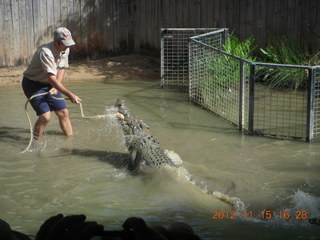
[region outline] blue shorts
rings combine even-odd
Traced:
[[[54,111],[61,110],[67,108],[66,104],[64,100],[58,100],[51,97],[53,96],[56,98],[63,98],[62,94],[59,91],[57,94],[53,95],[49,94],[38,96],[30,100],[30,103],[38,116],[42,114],[50,111]],[[27,79],[29,78],[24,77],[22,81],[22,87],[25,94],[28,99],[34,95],[38,94],[43,93],[49,92],[52,87],[50,84],[45,84],[38,82]]]

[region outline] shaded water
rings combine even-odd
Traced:
[[[66,139],[61,133],[55,116],[49,124],[45,138],[46,145],[43,151],[36,151],[19,154],[28,144],[29,133],[27,120],[24,111],[25,98],[19,86],[0,88],[0,151],[0,218],[8,221],[15,230],[34,235],[43,221],[50,216],[60,213],[68,214],[83,213],[89,218],[105,225],[106,229],[120,229],[123,221],[130,216],[139,216],[144,218],[148,223],[166,225],[175,221],[187,222],[204,239],[320,239],[320,226],[311,225],[305,217],[320,217],[320,145],[242,135],[239,131],[218,117],[188,102],[186,93],[173,90],[164,90],[159,87],[159,81],[127,80],[125,81],[89,81],[85,83],[68,83],[69,87],[82,98],[85,115],[104,114],[107,108],[113,105],[115,99],[120,97],[125,99],[129,108],[149,125],[152,133],[177,161],[182,160],[177,169],[163,168],[155,172],[145,172],[138,176],[131,176],[117,164],[125,150],[119,134],[108,121],[100,119],[81,119],[78,105],[68,103],[75,133],[73,139]],[[236,209],[212,196],[218,192],[241,199],[246,209]],[[264,219],[258,214],[262,211],[269,211],[273,214],[270,220]],[[287,219],[280,218],[280,211],[287,211],[291,214]],[[232,209],[238,214],[235,219],[231,219]],[[35,119],[33,112],[29,107],[33,120]]]

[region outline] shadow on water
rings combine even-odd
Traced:
[[[29,140],[28,138],[19,136],[19,135],[24,134],[29,132],[29,130],[27,129],[12,127],[0,127],[0,141],[3,142],[14,142],[23,143],[28,141]]]
[[[103,151],[84,149],[74,149],[69,153],[72,155],[88,157],[92,157],[96,158],[101,161],[109,164],[118,169],[125,169],[127,166],[130,160],[130,155],[127,153],[115,152],[107,151],[109,152]]]

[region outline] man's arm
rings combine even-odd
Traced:
[[[60,68],[58,71],[57,76],[58,77],[56,77],[58,81],[62,83],[62,81],[63,81],[66,69],[64,68]]]
[[[59,69],[59,70],[56,77],[58,82],[62,83],[64,78],[65,72],[65,68],[63,68]],[[57,89],[53,87],[50,91],[51,94],[57,94],[58,90]]]
[[[58,75],[57,77],[53,74],[49,73],[48,72],[47,77],[51,86],[59,91],[66,96],[72,101],[70,102],[76,103],[80,103],[81,101],[81,99],[76,95],[69,90],[63,85],[61,81],[62,81],[61,76],[64,75],[64,71],[61,72],[61,75],[59,73],[60,72],[60,70],[57,75]]]

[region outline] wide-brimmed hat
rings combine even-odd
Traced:
[[[67,47],[69,47],[75,45],[75,43],[73,39],[72,38],[71,32],[66,28],[64,27],[58,27],[54,32],[54,38],[58,39],[59,40]]]

